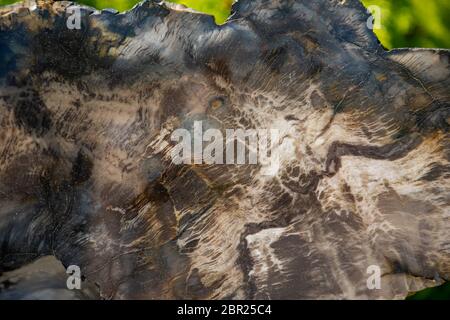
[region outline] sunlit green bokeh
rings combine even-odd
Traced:
[[[375,31],[381,42],[386,48],[413,47],[444,48],[450,48],[450,0],[361,0],[366,6],[375,5],[379,6],[381,10],[381,29]],[[171,0],[171,2],[181,3],[198,11],[214,15],[218,24],[224,23],[230,13],[233,0]],[[79,2],[101,9],[106,8],[114,8],[120,11],[130,10],[139,0],[79,0]],[[450,282],[438,288],[427,289],[407,299],[450,299]],[[12,4],[17,0],[0,0],[0,5]]]

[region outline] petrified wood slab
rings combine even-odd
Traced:
[[[86,280],[97,285],[103,298],[290,298],[402,298],[412,291],[450,280],[450,195],[449,170],[450,72],[448,51],[418,49],[384,50],[366,23],[369,15],[357,0],[241,0],[234,5],[233,14],[226,24],[218,26],[211,17],[147,0],[124,14],[81,7],[81,29],[67,29],[68,7],[79,7],[68,2],[39,1],[0,8],[0,269],[12,271],[45,255],[54,255],[64,266],[79,265]],[[173,145],[169,133],[176,128],[188,126],[197,119],[215,128],[276,128],[282,132],[280,167],[274,177],[261,174],[261,165],[174,165],[169,155]],[[367,269],[374,264],[382,270],[381,290],[369,290]]]

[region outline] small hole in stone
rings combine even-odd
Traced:
[[[226,100],[222,97],[215,97],[217,98],[213,98],[210,102],[210,107],[214,110],[216,110],[220,108],[224,105],[225,101]]]

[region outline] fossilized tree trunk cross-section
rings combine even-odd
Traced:
[[[403,298],[410,292],[450,279],[450,206],[449,159],[450,79],[449,52],[444,50],[405,49],[385,52],[367,25],[368,14],[357,0],[239,0],[233,7],[233,14],[224,25],[216,25],[212,17],[145,0],[125,14],[97,10],[67,2],[39,1],[0,8],[0,271],[15,270],[43,255],[53,255],[66,266],[79,265],[87,282],[96,283],[103,298],[246,298],[250,299],[349,298]],[[174,164],[170,156],[174,144],[169,133],[180,128],[190,129],[195,120],[212,129],[277,129],[280,135],[278,172],[272,176],[262,175],[262,165]],[[381,289],[369,289],[367,269],[372,266],[381,268]],[[80,29],[66,27],[69,8],[81,8]],[[25,293],[35,286],[20,286]]]

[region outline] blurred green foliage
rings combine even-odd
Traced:
[[[450,0],[361,0],[366,6],[375,5],[381,7],[381,30],[375,30],[381,42],[388,48],[413,47],[440,48],[450,48]]]
[[[381,9],[381,29],[375,31],[383,45],[388,48],[411,47],[446,48],[450,48],[450,0],[361,0],[366,6],[375,5]],[[230,13],[233,0],[169,0],[173,2],[183,4],[198,11],[213,15],[219,24],[224,23]],[[140,0],[80,0],[77,1],[100,9],[107,8],[114,8],[120,11],[124,11],[133,7]],[[426,289],[407,298],[409,299],[450,299],[450,282],[437,288]],[[0,5],[12,4],[17,0],[0,0]]]

